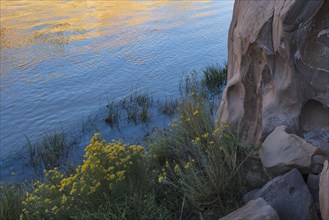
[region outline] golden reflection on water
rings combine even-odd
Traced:
[[[17,1],[9,0],[1,0],[1,50],[10,47],[25,47],[37,43],[47,42],[57,47],[68,44],[69,42],[98,37],[105,34],[115,34],[118,29],[123,29],[128,26],[134,26],[149,21],[157,19],[157,13],[149,13],[159,8],[159,6],[168,5],[175,15],[179,14],[180,10],[189,8],[194,4],[198,4],[198,2],[188,1],[184,2],[174,1],[92,1],[84,0],[62,1],[41,1],[21,0]],[[112,45],[121,46],[129,43],[129,39],[124,38],[116,42]],[[174,14],[169,14],[166,16],[171,16]]]
[[[23,133],[36,139],[47,129],[55,128],[58,122],[65,122],[68,127],[73,128],[75,123],[88,114],[97,114],[98,106],[104,104],[101,99],[105,93],[113,96],[123,97],[138,86],[148,89],[156,95],[174,94],[182,73],[190,68],[201,68],[204,64],[217,62],[226,57],[226,35],[232,12],[233,2],[228,0],[205,1],[197,0],[182,1],[118,0],[0,0],[0,69],[0,114],[0,134],[2,155],[10,154],[12,148],[16,151],[25,141]]]
[[[13,1],[1,1],[1,49],[9,47],[21,47],[34,42],[50,42],[56,45],[65,44],[71,41],[96,37],[104,34],[104,28],[111,26],[113,22],[121,22],[121,24],[134,25],[142,21],[137,14],[141,11],[147,11],[152,3],[148,1],[139,2],[129,1],[122,2],[110,1],[43,1],[33,1],[29,0]],[[128,19],[125,18],[129,15]]]

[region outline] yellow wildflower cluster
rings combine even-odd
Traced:
[[[95,205],[95,201],[105,194],[109,194],[115,184],[125,180],[127,170],[132,166],[137,159],[143,157],[144,149],[142,146],[128,146],[118,142],[114,142],[106,145],[105,141],[100,139],[99,134],[96,134],[91,140],[90,144],[85,148],[85,159],[82,164],[76,168],[75,172],[69,175],[65,175],[56,168],[45,173],[47,181],[43,183],[38,181],[34,185],[34,190],[31,194],[27,194],[26,198],[23,202],[23,215],[28,218],[41,219],[66,219],[70,217],[75,210],[79,210],[78,207],[88,207],[88,203]]]
[[[197,116],[199,113],[199,111],[197,110],[193,112],[193,116]]]
[[[158,176],[158,182],[160,183],[164,183],[166,181],[167,177],[165,169],[163,168]]]
[[[167,160],[165,164],[161,169],[161,170],[158,174],[158,183],[162,184],[166,184],[171,183],[172,179],[172,178],[176,178],[180,179],[186,172],[192,169],[194,169],[195,165],[195,160],[189,157],[187,161],[182,160],[178,162],[179,161],[172,161],[169,165],[169,163]],[[167,174],[172,177],[170,177],[168,178]]]
[[[193,167],[195,164],[195,160],[193,159],[189,161],[184,165],[185,170],[186,169],[189,169]]]
[[[203,134],[202,137],[202,138],[207,139],[209,135],[209,133],[207,132]]]
[[[176,164],[174,168],[174,172],[177,174],[178,174],[182,171],[181,170],[178,164]]]
[[[201,138],[200,137],[196,137],[191,141],[195,144],[199,144],[201,140]]]
[[[178,127],[178,124],[172,123],[174,124],[170,124],[170,127],[175,128],[173,127]]]

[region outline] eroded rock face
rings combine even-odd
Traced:
[[[278,126],[285,125],[292,133],[304,138],[312,144],[329,152],[329,61],[329,0],[304,1],[298,0],[274,0],[268,1],[236,0],[234,8],[233,18],[230,26],[228,48],[229,52],[228,63],[228,78],[227,87],[224,92],[222,102],[217,114],[217,120],[226,122],[232,127],[236,129],[246,144],[255,143],[259,146],[271,132]]]

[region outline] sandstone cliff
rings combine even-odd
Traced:
[[[329,0],[306,1],[296,0],[249,1],[245,0],[236,0],[229,33],[228,46],[229,53],[228,62],[228,83],[222,99],[222,103],[217,114],[217,119],[228,123],[239,132],[245,143],[255,143],[260,145],[271,132],[278,126],[285,125],[289,132],[307,139],[314,144],[329,151],[328,141],[329,119],[329,19]]]

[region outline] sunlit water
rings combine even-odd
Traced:
[[[156,97],[178,96],[178,85],[183,73],[189,72],[192,68],[200,69],[209,64],[223,64],[227,59],[227,35],[232,13],[233,1],[224,0],[212,1],[90,1],[84,0],[62,1],[1,0],[1,101],[0,105],[1,115],[1,143],[0,150],[2,159],[9,157],[23,149],[25,142],[24,134],[32,140],[37,140],[44,132],[60,126],[67,131],[80,125],[82,118],[98,113],[100,106],[106,105],[107,97],[120,99],[136,89],[146,91]]]

